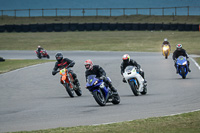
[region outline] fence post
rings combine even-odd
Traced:
[[[176,8],[178,7],[175,7],[175,16],[177,15],[177,11]]]
[[[30,17],[30,8],[29,10],[29,19]]]
[[[136,8],[136,15],[138,15],[138,8]]]
[[[162,16],[164,16],[164,8],[162,8]]]
[[[44,17],[44,9],[42,7],[42,17]]]
[[[71,7],[69,10],[69,15],[71,18]]]
[[[110,7],[110,18],[111,16],[111,11],[112,9]]]
[[[84,7],[82,10],[83,16],[84,18],[85,11]]]
[[[15,19],[16,17],[16,10],[15,8],[14,13]]]
[[[187,6],[188,12],[188,17],[189,15],[189,6]]]
[[[3,10],[1,10],[2,18],[3,20]]]
[[[98,15],[98,8],[96,8],[96,18]]]
[[[151,17],[151,8],[149,8],[149,14]]]
[[[123,16],[125,16],[125,8],[123,8]]]
[[[57,8],[55,9],[56,11],[56,18],[57,16]]]

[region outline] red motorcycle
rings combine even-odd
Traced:
[[[50,57],[47,52],[46,50],[42,50],[38,53],[37,49],[35,52],[37,55],[37,56],[39,59],[44,58],[48,58],[49,60]]]

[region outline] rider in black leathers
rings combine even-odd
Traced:
[[[111,82],[111,81],[108,80],[106,76],[106,73],[103,69],[103,68],[98,65],[93,65],[93,62],[90,60],[86,60],[84,63],[86,69],[85,74],[86,79],[87,81],[87,77],[90,75],[96,75],[97,78],[101,79],[108,85],[112,92],[113,91],[115,94],[117,91],[113,86]]]
[[[40,51],[43,50],[45,50],[40,46],[38,46],[37,51],[37,55],[39,56],[40,55]]]
[[[185,59],[188,59],[189,58],[186,52],[186,50],[182,48],[182,44],[177,44],[176,48],[177,47],[178,48],[174,51],[173,56],[174,57],[172,57],[174,61],[174,65],[176,69],[176,73],[178,73],[176,61],[179,56],[183,56],[187,58]],[[188,64],[188,68],[189,68],[188,71],[191,72],[190,67],[189,69],[190,62],[187,60]]]
[[[63,58],[63,57],[62,53],[58,52],[55,56],[57,61],[55,64],[54,69],[53,67],[52,75],[54,75],[58,73],[60,71],[56,71],[59,69],[62,70],[60,69],[72,67],[76,64],[75,63],[74,61],[67,58]],[[79,82],[77,78],[77,76],[72,70],[68,71],[71,73],[73,78],[74,78],[74,84],[78,86],[80,86]]]
[[[144,71],[141,70],[141,66],[135,61],[129,58],[131,57],[127,54],[125,54],[125,56],[124,54],[122,58],[123,62],[122,62],[120,67],[121,69],[121,75],[123,75],[125,68],[130,65],[130,66],[134,66],[137,67],[137,70],[142,77],[143,77],[144,81],[144,83],[148,83],[147,82],[144,77]],[[124,77],[122,81],[126,83],[126,81]]]

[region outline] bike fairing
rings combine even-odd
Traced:
[[[180,76],[182,76],[182,78],[185,78],[188,73],[189,67],[188,66],[188,62],[186,58],[187,57],[181,56],[180,55],[177,59],[176,64],[177,69]]]

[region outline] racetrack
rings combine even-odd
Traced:
[[[174,65],[170,55],[169,59],[165,59],[160,53],[119,52],[100,52],[78,51],[63,51],[64,56],[74,60],[76,63],[73,69],[77,75],[81,85],[83,93],[81,97],[70,98],[63,87],[59,82],[60,75],[58,73],[55,77],[51,75],[52,68],[54,67],[54,62],[37,65],[24,68],[2,74],[0,74],[0,132],[46,129],[48,128],[65,127],[117,122],[152,117],[162,116],[198,110],[200,106],[199,88],[200,84],[200,71],[190,59],[190,67],[192,72],[187,75],[186,79],[183,79],[175,73]],[[95,62],[93,63],[102,66],[112,80],[113,84],[118,91],[121,98],[121,103],[118,105],[114,105],[109,103],[104,107],[100,107],[95,101],[89,91],[84,88],[85,84],[85,79],[84,75],[85,69],[83,64],[86,59],[91,59]],[[134,96],[128,84],[122,83],[122,77],[120,74],[120,67],[122,55],[127,53],[143,67],[148,84],[148,90],[147,95],[141,96]],[[0,56],[2,56],[6,59],[37,59],[33,51],[0,51]],[[56,51],[48,51],[48,52],[53,60]]]

